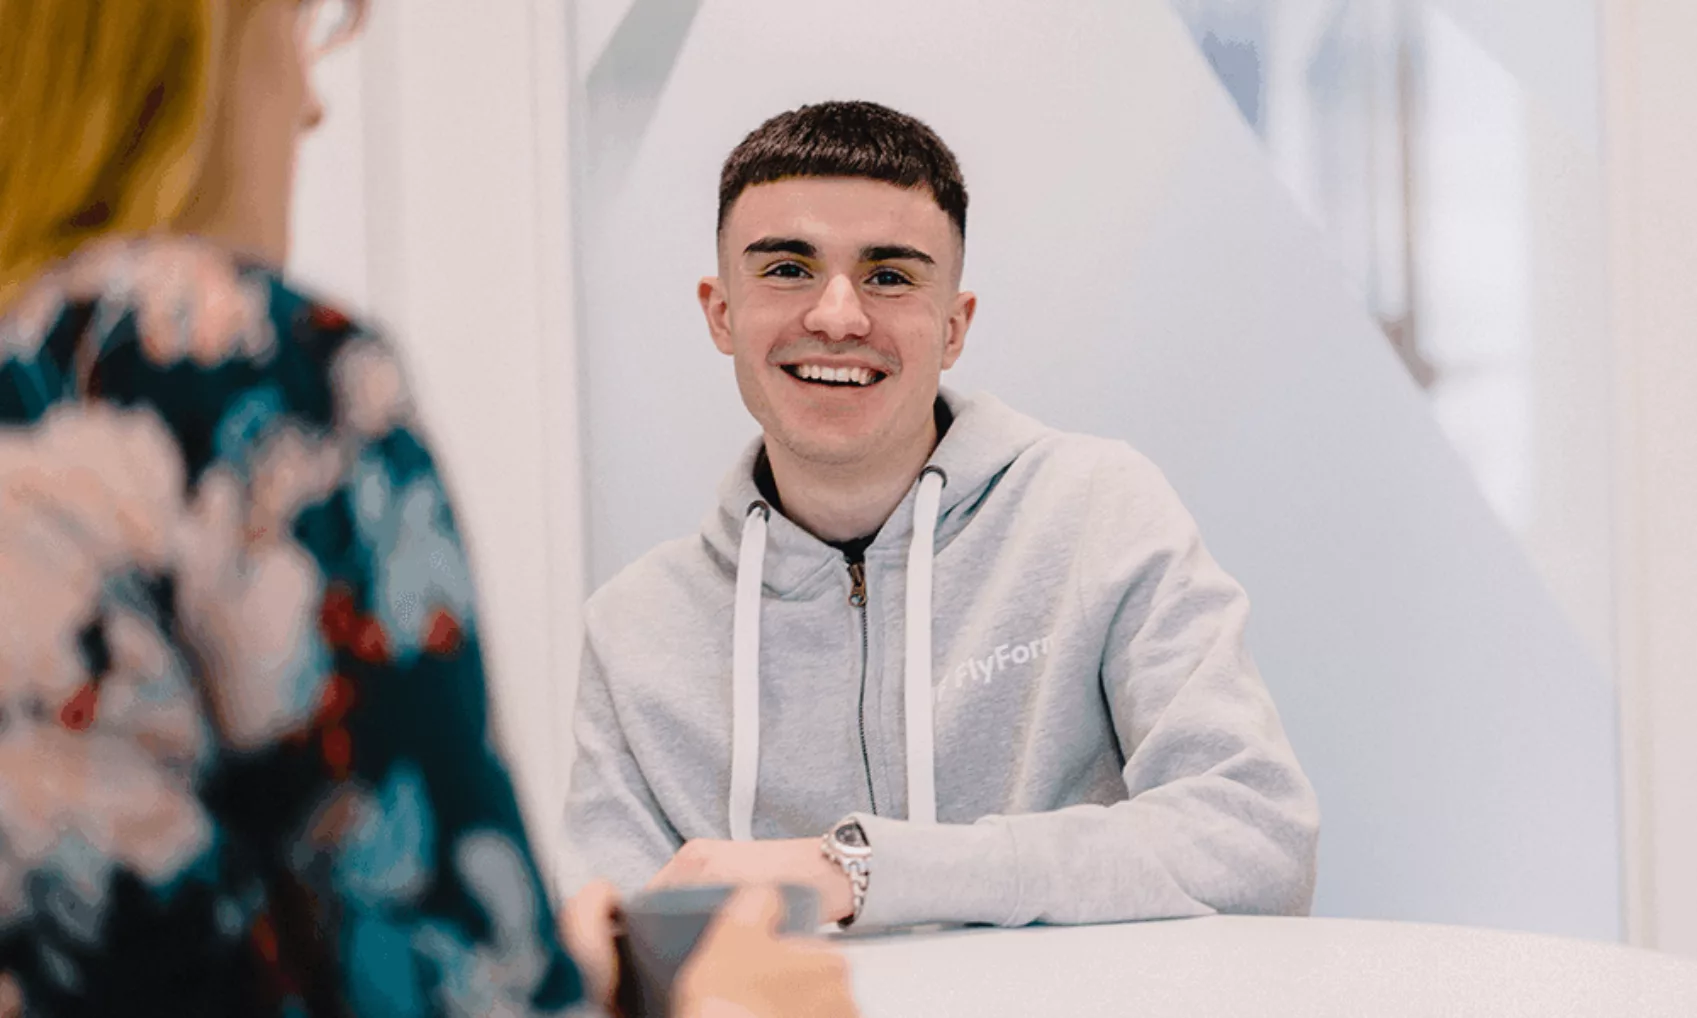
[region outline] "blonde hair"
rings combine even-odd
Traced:
[[[183,212],[203,167],[226,0],[0,0],[0,311],[36,273],[87,242],[108,234],[142,233],[168,226]]]

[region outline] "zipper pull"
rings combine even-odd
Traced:
[[[866,592],[864,562],[849,562],[848,569],[851,581],[851,590],[849,596],[849,602],[853,607],[862,608],[866,605]]]

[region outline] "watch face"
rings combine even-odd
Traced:
[[[856,848],[866,847],[867,843],[863,830],[857,822],[849,822],[838,827],[834,833],[834,839],[846,846]]]

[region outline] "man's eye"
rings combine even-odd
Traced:
[[[898,271],[886,268],[877,270],[868,280],[872,285],[882,287],[889,287],[909,285],[911,281],[903,274]]]
[[[781,262],[767,269],[762,275],[768,278],[774,278],[795,279],[806,278],[807,273],[803,267],[793,262]]]

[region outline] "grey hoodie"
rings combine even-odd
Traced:
[[[1319,810],[1243,641],[1248,599],[1205,551],[1194,523],[1158,469],[1124,443],[1054,431],[988,397],[943,393],[956,418],[923,474],[865,552],[862,607],[845,556],[775,512],[767,512],[753,478],[757,440],[729,474],[699,536],[663,544],[615,577],[589,600],[566,825],[578,881],[604,875],[629,893],[644,885],[688,838],[819,836],[851,812],[862,823],[874,855],[861,924],[1103,922],[1230,912],[1305,914],[1314,884]]]

